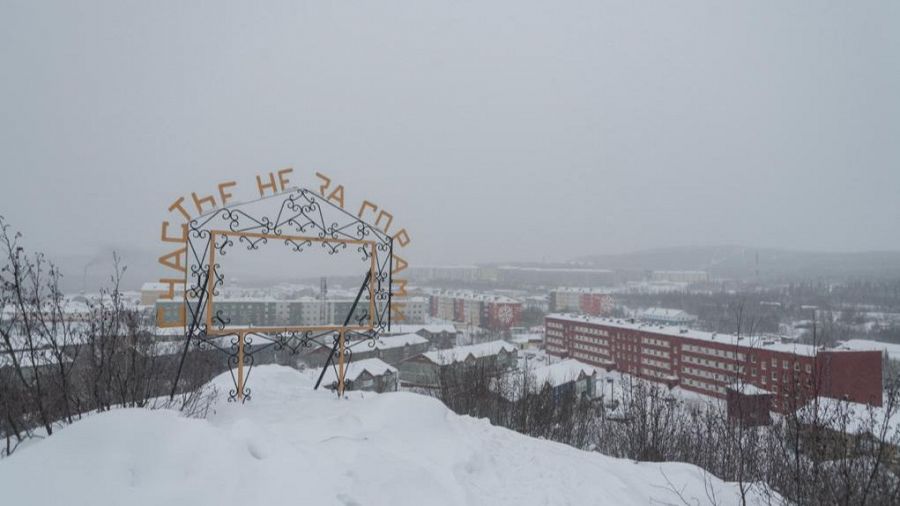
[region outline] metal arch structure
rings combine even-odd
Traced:
[[[383,231],[344,210],[318,194],[301,187],[251,202],[229,205],[191,220],[187,230],[184,305],[185,343],[172,389],[174,396],[187,354],[192,345],[200,349],[214,349],[226,356],[235,388],[229,392],[229,401],[246,401],[252,396],[247,384],[257,354],[271,348],[295,354],[306,348],[321,347],[330,350],[316,385],[317,389],[328,367],[333,367],[337,379],[335,387],[339,397],[344,392],[346,367],[352,359],[353,348],[365,344],[373,347],[379,334],[390,328],[391,314],[393,255],[393,238]],[[221,265],[216,261],[237,246],[252,251],[269,242],[281,243],[295,253],[302,254],[318,247],[329,255],[357,254],[365,270],[358,294],[342,325],[255,327],[230,326],[225,316],[214,307],[224,281]],[[364,294],[368,295],[366,303],[360,306]]]

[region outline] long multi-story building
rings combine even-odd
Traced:
[[[438,292],[430,295],[430,313],[433,317],[491,330],[507,330],[519,324],[523,304],[519,301],[509,297],[497,295],[476,294],[471,292]]]
[[[558,288],[550,292],[549,301],[550,312],[571,312],[597,316],[608,314],[612,310],[613,300],[608,291],[589,288],[568,288]]]
[[[282,326],[337,325],[344,322],[353,303],[351,299],[329,299],[323,300],[311,297],[291,300],[252,298],[238,298],[215,300],[215,312],[229,325]],[[429,307],[429,300],[423,297],[410,297],[399,300],[403,305],[404,320],[397,323],[424,323]],[[182,300],[156,300],[158,324],[177,322],[181,315]],[[354,314],[355,319],[363,317],[368,310],[368,302],[358,304]]]
[[[632,320],[621,320],[566,314],[551,314],[545,318],[545,347],[548,354],[563,358],[571,357],[592,365],[616,370],[642,378],[725,399],[729,389],[739,385],[752,385],[771,396],[773,409],[782,412],[791,411],[817,395],[879,406],[882,402],[882,357],[879,351],[854,351],[822,348],[801,344],[786,344],[768,340],[639,323]]]

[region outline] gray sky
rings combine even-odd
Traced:
[[[581,255],[675,245],[739,244],[817,250],[900,249],[900,1],[645,2],[417,1],[377,2],[155,2],[43,2],[0,0],[0,213],[28,235],[29,245],[56,254],[92,255],[112,247],[160,254],[159,225],[171,200],[191,192],[212,193],[220,180],[238,180],[240,198],[252,198],[254,175],[292,165],[295,183],[313,187],[317,169],[346,184],[348,208],[367,198],[392,211],[414,240],[407,254],[414,264],[459,263],[499,260],[562,260]]]

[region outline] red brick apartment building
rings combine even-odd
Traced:
[[[518,300],[503,296],[494,295],[476,294],[469,292],[439,292],[430,295],[430,316],[459,323],[469,324],[486,329],[504,331],[518,325],[521,319],[522,303]]]
[[[579,315],[551,314],[545,318],[545,346],[548,354],[562,358],[574,358],[593,365],[715,397],[725,399],[731,386],[737,383],[754,386],[770,395],[773,411],[786,412],[800,406],[815,395],[836,398],[878,406],[882,404],[882,354],[878,351],[829,350],[801,344],[785,344],[767,340],[638,323],[631,320],[620,320]]]

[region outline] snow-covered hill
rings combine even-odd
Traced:
[[[341,401],[328,392],[312,392],[310,377],[281,366],[256,367],[251,378],[254,400],[242,406],[220,402],[207,420],[187,419],[175,412],[125,409],[92,416],[70,426],[50,438],[27,447],[0,462],[0,494],[4,504],[27,505],[283,505],[388,505],[577,505],[682,504],[671,488],[676,486],[685,498],[708,502],[702,472],[694,466],[679,464],[639,464],[526,437],[473,418],[457,416],[435,399],[407,393],[358,394]],[[720,505],[735,501],[736,486],[711,479]],[[227,390],[231,378],[219,378],[220,390]]]

